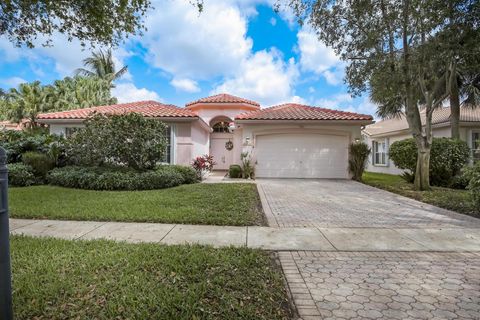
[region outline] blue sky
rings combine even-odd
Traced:
[[[129,73],[118,83],[113,93],[122,102],[151,99],[183,106],[189,101],[220,92],[227,92],[260,102],[263,107],[286,102],[296,102],[325,107],[373,114],[376,107],[365,97],[351,98],[343,81],[344,65],[330,48],[319,42],[308,26],[299,27],[289,10],[274,11],[272,5],[275,0],[205,0],[204,12],[200,14],[185,0],[154,0],[155,9],[148,13],[145,23],[148,29],[143,36],[130,39],[113,51],[117,65],[128,65]],[[83,50],[77,41],[68,42],[62,34],[54,34],[52,47],[46,48],[39,45],[35,49],[15,48],[4,38],[0,38],[0,87],[7,88],[26,82],[37,80],[46,83],[71,75],[75,69],[82,66],[82,60],[90,54],[89,50]]]

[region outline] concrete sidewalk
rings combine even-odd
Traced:
[[[251,226],[245,227],[193,225],[146,223],[101,222],[87,221],[31,220],[25,219],[10,219],[10,233],[14,235],[22,234],[32,236],[53,237],[67,239],[105,239],[135,243],[148,242],[167,244],[192,244],[196,243],[218,247],[229,246],[256,248],[268,250],[287,251],[299,250],[310,251],[462,251],[480,251],[480,229],[466,228],[438,228],[434,229],[402,228],[318,228],[314,227],[296,228],[278,228]]]

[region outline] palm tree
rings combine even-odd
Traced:
[[[450,119],[451,131],[451,137],[458,140],[460,137],[459,129],[460,115],[460,107],[477,108],[480,104],[480,73],[476,73],[472,72],[468,73],[459,71],[453,67],[455,79],[451,80],[449,89],[450,93],[449,98],[451,113]]]
[[[75,71],[75,75],[79,76],[77,75],[88,77],[97,77],[106,80],[113,88],[112,82],[120,78],[127,72],[128,68],[127,66],[123,66],[120,70],[116,71],[115,64],[113,60],[112,52],[109,48],[106,52],[100,50],[97,52],[93,52],[91,57],[89,57],[83,60],[83,63],[86,68],[80,68]]]
[[[7,93],[6,98],[7,115],[10,120],[19,124],[22,120],[27,119],[30,127],[35,127],[38,113],[49,111],[51,107],[48,101],[48,91],[41,85],[39,81],[36,81],[32,83],[24,83],[19,85],[18,89],[13,88]]]

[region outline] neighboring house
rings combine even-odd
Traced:
[[[26,125],[26,121],[21,121],[23,122],[18,123],[7,121],[0,121],[0,130],[7,130],[20,131],[24,129]]]
[[[390,145],[396,141],[412,138],[405,115],[400,117],[389,119],[377,122],[366,127],[362,132],[365,142],[371,147],[372,153],[366,171],[394,174],[401,174],[404,170],[397,168],[389,158],[388,153]],[[473,109],[469,108],[461,108],[460,121],[460,139],[466,141],[472,152],[472,159],[479,159],[480,155],[480,108]],[[432,119],[433,129],[433,137],[451,137],[450,114],[450,108],[444,107],[434,111]],[[425,121],[425,110],[421,114],[423,124]]]
[[[165,161],[171,163],[189,165],[194,157],[210,153],[216,162],[215,170],[227,170],[231,164],[241,164],[241,152],[248,152],[254,165],[257,177],[322,178],[348,178],[348,143],[361,140],[361,127],[373,123],[372,116],[289,103],[262,109],[257,102],[226,94],[220,94],[187,103],[184,109],[152,101],[146,101],[43,114],[38,116],[38,122],[50,125],[50,133],[68,136],[82,125],[83,121],[94,112],[114,114],[129,112],[136,112],[150,118],[160,119],[169,125],[169,141],[168,154]]]

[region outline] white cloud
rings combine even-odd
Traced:
[[[237,74],[233,77],[227,79],[221,84],[214,89],[212,93],[226,92],[245,97],[259,102],[263,105],[268,105],[286,102],[291,102],[293,99],[293,87],[295,79],[299,76],[294,59],[290,59],[288,63],[284,62],[281,56],[276,50],[268,51],[264,51],[257,52],[243,61]],[[295,100],[300,101],[298,96]]]
[[[0,51],[7,62],[13,62],[17,61],[21,58],[25,58],[28,62],[32,70],[42,70],[34,73],[40,76],[44,76],[43,72],[48,61],[52,61],[54,65],[54,69],[60,77],[72,76],[76,68],[83,67],[83,60],[91,55],[91,51],[101,49],[99,48],[88,48],[83,47],[78,40],[74,39],[70,42],[64,34],[56,33],[51,36],[51,46],[46,47],[41,45],[48,39],[44,36],[39,36],[35,42],[35,48],[31,49],[22,47],[22,48],[15,47],[4,38],[0,38]],[[133,54],[122,48],[119,48],[113,51],[113,58],[117,68],[119,68],[124,65],[124,59]],[[131,79],[131,76],[128,72],[123,78],[127,80]]]
[[[273,17],[271,17],[269,21],[272,26],[276,26],[277,22],[277,20]]]
[[[315,101],[315,105],[321,107],[335,109],[339,109],[341,105],[342,106],[346,106],[344,105],[349,104],[353,101],[353,98],[348,94],[337,94],[330,98],[322,98]]]
[[[160,97],[155,91],[151,91],[145,88],[137,88],[134,84],[130,82],[122,83],[116,85],[116,87],[112,91],[112,95],[117,98],[119,103],[133,102],[134,101],[148,100],[163,101]]]
[[[189,79],[185,78],[181,79],[175,78],[169,83],[178,90],[190,93],[199,92],[200,90],[196,81]]]
[[[20,77],[10,77],[12,78],[0,79],[0,83],[1,83],[11,88],[15,88],[18,87],[19,84],[28,82],[26,80]]]
[[[312,72],[316,74],[324,76],[328,83],[334,85],[338,85],[342,80],[344,73],[344,64],[335,53],[333,49],[326,46],[324,43],[320,42],[314,32],[307,27],[303,27],[297,34],[298,42],[298,48],[300,55],[300,66],[302,71]]]
[[[2,56],[2,61],[5,62],[13,62],[18,61],[21,57],[22,59],[22,53],[20,48],[16,47],[5,37],[0,37],[0,52]]]
[[[226,2],[220,1],[209,1],[206,5],[205,10],[199,14],[195,7],[191,5],[186,1],[162,1],[156,4],[162,9],[151,12],[146,21],[147,32],[139,40],[147,49],[147,59],[153,66],[164,70],[179,78],[200,79],[234,74],[238,69],[238,63],[248,55],[252,47],[252,40],[246,36],[247,28],[247,21],[238,8]]]
[[[321,107],[332,109],[343,110],[345,111],[358,113],[367,114],[375,116],[376,111],[377,107],[368,97],[352,98],[351,94],[344,93],[335,95],[331,98],[319,99],[315,101],[315,105]]]

